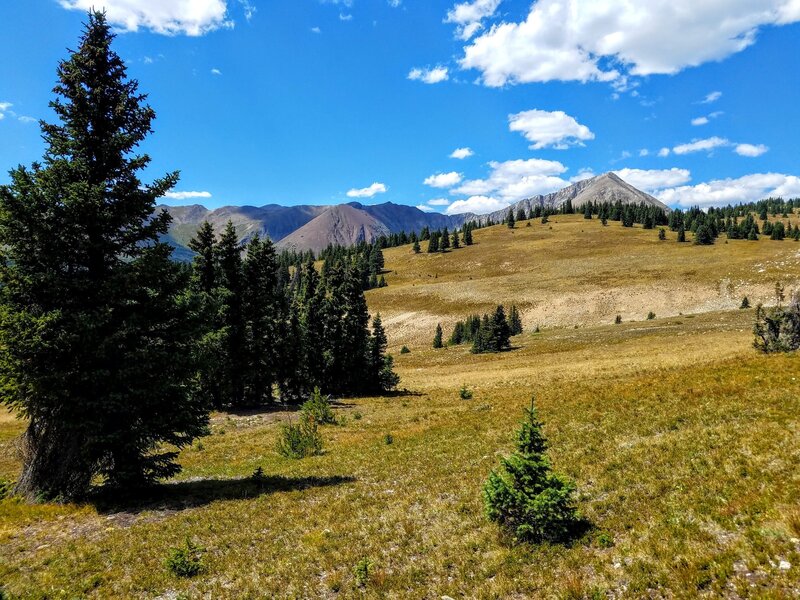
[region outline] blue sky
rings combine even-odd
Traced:
[[[173,0],[105,0],[108,16],[120,32],[115,46],[159,115],[144,149],[154,158],[149,177],[178,168],[183,174],[172,204],[328,204],[356,200],[366,203],[391,201],[442,212],[491,211],[530,195],[552,191],[583,177],[612,170],[673,206],[716,205],[752,200],[768,195],[800,196],[798,137],[800,130],[800,3],[796,0],[653,0],[633,9],[625,0],[474,0],[462,2],[431,0]],[[8,181],[7,170],[38,159],[44,150],[35,119],[53,119],[48,106],[57,63],[77,42],[86,7],[103,5],[102,0],[29,0],[3,2],[0,14],[0,184]]]

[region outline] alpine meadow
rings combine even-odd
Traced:
[[[0,45],[12,59],[0,66],[0,398],[0,600],[259,598],[587,599],[791,599],[800,594],[800,176],[797,172],[800,80],[792,61],[800,24],[798,2],[630,4],[621,0],[437,0],[431,1],[289,0],[36,0],[0,8]]]

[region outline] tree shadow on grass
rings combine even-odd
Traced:
[[[235,479],[206,479],[159,484],[137,490],[122,490],[106,488],[100,488],[88,500],[102,514],[125,512],[132,513],[154,510],[178,511],[203,506],[219,500],[235,500],[250,499],[277,492],[304,490],[309,488],[334,486],[354,482],[356,478],[349,476],[323,476],[292,477],[262,475]]]

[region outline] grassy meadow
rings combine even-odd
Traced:
[[[324,455],[300,460],[283,459],[275,450],[281,423],[296,417],[288,411],[212,415],[212,434],[181,453],[182,474],[144,498],[106,499],[84,505],[24,504],[14,499],[0,500],[0,585],[11,598],[609,598],[797,598],[800,594],[800,367],[796,354],[761,356],[751,347],[754,310],[739,310],[742,297],[770,303],[777,279],[790,289],[800,283],[800,245],[792,241],[719,241],[710,248],[657,240],[657,230],[627,229],[574,215],[511,230],[502,225],[474,232],[475,245],[444,254],[414,255],[408,246],[385,250],[388,287],[367,292],[371,312],[381,311],[403,390],[390,397],[338,399],[334,409],[340,423],[323,427]],[[570,545],[513,546],[484,517],[480,492],[483,480],[511,448],[514,428],[535,393],[555,468],[576,480],[580,511],[592,527]],[[527,332],[512,339],[513,351],[495,355],[472,355],[467,345],[436,350],[430,347],[436,323],[442,322],[447,337],[454,321],[502,303],[518,305]],[[0,478],[13,479],[20,468],[13,448],[24,423],[5,413],[0,415]],[[179,578],[165,569],[165,557],[188,538],[202,549],[203,572],[192,578]],[[469,401],[458,397],[463,385],[474,393]],[[249,477],[260,466],[267,477],[257,480]]]

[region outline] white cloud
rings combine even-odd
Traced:
[[[311,32],[312,32],[316,34],[320,34],[321,32],[321,31],[320,27],[316,26],[311,28]]]
[[[639,152],[639,156],[641,157],[645,157],[649,156],[650,152],[648,149],[641,149]]]
[[[658,155],[660,157],[667,157],[670,155],[671,151],[668,147],[664,147],[659,150]]]
[[[485,214],[499,210],[508,207],[510,203],[486,196],[472,196],[465,200],[458,200],[454,202],[447,208],[445,212],[450,215],[459,214],[469,212],[477,214]]]
[[[715,91],[708,94],[700,103],[703,104],[707,104],[714,103],[722,97],[723,93],[719,91]]]
[[[39,121],[36,118],[28,116],[20,116],[19,115],[18,120],[23,123],[34,123]]]
[[[730,144],[729,140],[715,136],[707,139],[694,140],[690,143],[682,144],[674,147],[672,151],[676,154],[681,155],[697,152],[705,151],[710,152],[717,148],[722,147],[729,146]]]
[[[432,68],[415,68],[410,71],[407,78],[411,80],[418,80],[428,84],[433,84],[448,80],[449,79],[448,68],[441,66],[437,66]]]
[[[355,189],[349,190],[346,195],[352,198],[370,198],[380,193],[384,193],[388,191],[388,187],[382,183],[376,182],[365,188]]]
[[[0,102],[0,120],[4,119],[5,118],[5,114],[13,105],[12,103],[6,102]]]
[[[763,144],[755,145],[744,143],[736,145],[735,151],[738,155],[748,157],[757,157],[767,152],[769,148]]]
[[[340,13],[339,16],[339,20],[344,21],[350,21],[354,18],[352,14],[344,14]]]
[[[443,198],[438,198],[436,199],[432,199],[427,202],[428,205],[435,206],[447,206],[452,203],[448,200]]]
[[[211,198],[212,196],[210,192],[206,191],[170,191],[165,194],[165,197],[172,199],[181,200],[196,198]]]
[[[417,205],[416,208],[424,212],[433,212],[435,209],[433,207],[426,205]]]
[[[449,156],[451,158],[462,160],[474,155],[474,153],[468,146],[463,148],[458,148],[452,152]]]
[[[705,125],[709,123],[709,119],[707,117],[703,116],[702,117],[698,117],[694,119],[692,119],[691,124],[694,126],[700,126]]]
[[[257,8],[248,0],[238,0],[243,9],[246,20],[249,22],[257,11]]]
[[[729,179],[716,180],[692,186],[685,186],[667,189],[660,192],[656,195],[661,201],[671,205],[678,205],[684,207],[698,206],[705,207],[752,202],[768,197],[781,197],[788,198],[800,196],[800,177],[774,173],[753,174],[735,179]]]
[[[222,27],[233,27],[233,22],[227,18],[227,5],[225,0],[173,0],[169,1],[159,0],[105,0],[100,4],[95,0],[59,0],[60,5],[65,8],[85,12],[96,7],[102,7],[106,12],[109,22],[125,31],[133,32],[143,28],[160,34],[173,35],[183,34],[191,36],[199,36]],[[252,16],[253,8],[244,14]]]
[[[595,177],[596,176],[593,170],[589,168],[584,168],[579,171],[577,175],[574,176],[569,179],[570,183],[574,183]]]
[[[216,75],[217,76],[222,75],[222,73],[219,69],[215,68],[212,68],[210,72],[211,72],[212,75]]]
[[[401,6],[402,4],[402,0],[388,0],[388,4],[393,8],[397,8]]]
[[[451,194],[456,194],[466,196],[490,196],[499,201],[508,203],[525,198],[558,190],[566,186],[568,182],[557,176],[565,172],[567,168],[559,162],[540,159],[530,159],[526,160],[514,160],[503,162],[489,162],[490,172],[488,178],[464,181],[458,188],[451,190]]]
[[[429,176],[424,180],[424,184],[436,188],[449,188],[461,182],[463,177],[459,172],[450,172],[448,173],[441,173]]]
[[[582,145],[582,141],[594,139],[595,136],[588,127],[577,122],[575,118],[562,111],[547,111],[535,109],[509,115],[509,131],[519,131],[528,141],[533,142],[530,148],[536,150],[548,147],[553,147],[557,149],[564,149],[571,145]]]
[[[449,23],[453,23],[458,26],[456,34],[460,39],[465,40],[472,38],[476,32],[483,28],[482,21],[487,18],[492,17],[500,4],[501,0],[474,0],[457,4],[448,12],[444,22]]]
[[[674,168],[663,170],[645,170],[625,168],[614,172],[625,181],[637,188],[646,192],[651,192],[688,183],[691,179],[691,172],[685,169]]]
[[[755,43],[760,28],[769,25],[784,25],[800,20],[800,2],[796,0],[655,0],[648,2],[632,2],[628,0],[539,0],[533,3],[524,21],[497,24],[466,46],[460,64],[463,69],[477,69],[485,86],[500,87],[508,84],[553,81],[613,81],[625,86],[627,76],[644,76],[652,74],[674,74],[686,68],[723,59]]]

